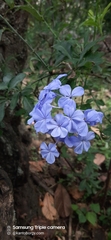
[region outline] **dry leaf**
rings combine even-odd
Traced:
[[[33,162],[35,161],[29,161],[29,169],[31,173],[42,172],[43,172],[43,167],[45,166],[46,162],[45,160],[40,160],[42,161]]]
[[[42,212],[45,217],[49,220],[54,220],[58,219],[58,214],[54,206],[54,199],[50,193],[49,195],[48,191],[45,195],[43,202]]]
[[[68,190],[69,192],[75,200],[81,199],[83,197],[84,193],[84,192],[79,190],[78,186],[74,185],[68,188]]]
[[[91,126],[91,130],[98,135],[101,136],[101,134],[98,128],[94,127]]]
[[[55,192],[55,197],[54,195],[55,202],[55,206],[58,212],[59,216],[64,217],[68,217],[70,215],[71,211],[71,202],[70,197],[66,189],[60,184],[59,184]]]
[[[105,156],[103,154],[97,153],[95,156],[94,163],[99,166],[105,161]]]

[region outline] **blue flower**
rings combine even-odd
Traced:
[[[84,120],[84,115],[82,111],[80,110],[75,110],[76,108],[76,106],[74,102],[73,105],[71,107],[67,105],[64,108],[64,113],[68,116],[69,120],[69,124],[68,129],[70,133],[75,133],[80,135],[81,136],[86,136],[88,132],[88,127],[85,121]]]
[[[61,81],[59,79],[65,76],[67,76],[67,74],[60,74],[60,75],[46,86],[45,85],[44,89],[49,90],[55,90],[59,89],[61,85]]]
[[[50,119],[49,120],[47,123],[47,127],[49,130],[53,130],[51,132],[51,136],[55,138],[57,137],[64,138],[65,138],[68,133],[68,128],[69,122],[67,117],[66,117],[62,114],[56,114],[55,119],[56,120]]]
[[[42,101],[44,102],[42,103],[51,103],[54,99],[56,97],[56,93],[53,92],[53,90],[57,90],[59,89],[61,85],[61,81],[59,79],[65,76],[67,76],[67,74],[60,74],[60,75],[46,86],[44,88],[40,93],[39,96],[39,100]]]
[[[102,123],[103,116],[104,116],[102,112],[96,112],[98,111],[91,109],[86,110],[84,112],[84,116],[85,120],[87,123],[88,124],[91,126],[93,126],[97,124],[98,123]]]
[[[45,158],[48,163],[51,164],[55,162],[55,157],[59,157],[59,153],[56,148],[56,145],[52,143],[49,143],[47,147],[46,143],[43,142],[40,146],[41,151],[40,152],[42,156],[42,158]]]
[[[48,131],[47,126],[47,122],[50,118],[51,120],[51,114],[52,106],[51,108],[50,104],[47,104],[47,103],[43,105],[41,110],[37,108],[36,107],[34,111],[32,111],[32,118],[33,118],[35,122],[34,126],[37,133],[38,132],[47,133]]]
[[[75,153],[80,154],[84,151],[87,152],[89,149],[91,145],[89,141],[95,138],[95,134],[91,131],[89,131],[87,135],[84,137],[79,136],[77,137],[73,137],[73,146],[75,147],[74,150]],[[66,142],[67,144],[67,141]]]
[[[73,97],[82,96],[84,93],[84,89],[81,87],[77,87],[72,90],[70,86],[71,85],[66,84],[66,85],[61,86],[59,90],[60,92],[64,97],[61,97],[58,101],[58,103],[59,107],[63,107],[62,108],[66,105],[70,105],[69,106],[73,104],[74,100],[72,100]]]

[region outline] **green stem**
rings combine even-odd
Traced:
[[[42,58],[37,54],[34,50],[27,42],[18,32],[14,29],[6,19],[7,18],[4,18],[0,13],[0,18],[4,21],[15,34],[25,43],[32,52],[32,54],[33,52],[36,56],[43,64],[48,70],[49,71],[50,71],[49,68]]]
[[[43,15],[40,14],[38,10],[33,7],[34,6],[30,4],[29,1],[25,0],[28,5],[35,11],[36,11],[36,12],[42,19],[45,24],[56,38],[58,38],[56,34],[47,22],[44,18]]]

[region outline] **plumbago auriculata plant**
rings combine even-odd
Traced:
[[[88,109],[83,111],[76,108],[76,103],[74,98],[84,95],[84,91],[83,87],[79,86],[76,87],[72,90],[69,84],[62,85],[60,79],[67,76],[67,74],[61,74],[51,82],[40,92],[37,104],[35,105],[33,109],[29,114],[32,117],[28,120],[28,124],[33,124],[36,132],[40,132],[44,134],[50,134],[54,141],[54,143],[47,144],[43,142],[40,146],[40,152],[43,158],[50,164],[54,163],[55,157],[59,157],[59,153],[57,147],[58,142],[62,142],[70,148],[73,148],[76,154],[80,154],[84,151],[87,152],[91,146],[90,141],[96,137],[93,131],[89,131],[89,127],[97,124],[102,122],[103,117],[103,113],[97,111],[93,109]],[[54,115],[56,116],[52,116],[52,110],[55,108],[61,112]]]

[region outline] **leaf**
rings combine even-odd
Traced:
[[[43,202],[42,212],[45,217],[50,220],[54,220],[58,219],[58,214],[54,206],[54,199],[50,193],[49,195],[48,191],[45,195]]]
[[[84,193],[83,191],[79,191],[79,190],[78,186],[74,185],[68,188],[68,190],[69,192],[75,200],[81,199],[83,197]]]
[[[16,107],[19,97],[19,92],[15,93],[12,97],[10,105],[10,109],[12,109],[12,110]]]
[[[19,74],[13,78],[11,80],[9,84],[9,89],[11,89],[15,87],[16,85],[22,81],[23,81],[23,80],[26,76],[26,74],[25,73],[21,73]]]
[[[64,56],[66,56],[71,60],[72,59],[70,55],[66,49],[65,50],[64,46],[57,44],[56,43],[53,47],[57,50],[61,52]]]
[[[98,135],[101,136],[101,134],[98,128],[94,127],[91,126],[91,130]]]
[[[104,9],[100,16],[101,21],[103,21],[104,18],[108,11],[111,6],[111,1]]]
[[[99,166],[105,161],[105,156],[103,154],[97,153],[95,156],[94,163]]]
[[[31,173],[43,172],[43,168],[46,164],[46,161],[44,160],[40,160],[42,161],[36,161],[38,162],[33,161],[29,161],[29,169]]]
[[[23,106],[25,110],[29,113],[32,109],[33,108],[32,99],[25,97],[23,97]]]
[[[59,216],[64,217],[68,217],[70,215],[71,211],[71,202],[70,197],[66,189],[60,184],[59,184],[55,192],[54,198],[55,200],[55,206],[59,214]]]
[[[78,209],[78,205],[74,204],[72,204],[71,206],[73,210],[73,211],[77,211]]]
[[[95,213],[99,213],[100,211],[100,206],[97,202],[97,204],[90,204],[90,206],[91,210],[95,212]]]
[[[43,17],[38,13],[34,7],[30,5],[31,6],[27,5],[21,5],[16,7],[17,9],[21,9],[29,13],[38,21],[43,21]]]
[[[7,84],[4,82],[0,82],[0,90],[4,90],[8,88]]]
[[[3,82],[5,83],[9,83],[12,78],[13,78],[13,74],[11,73],[7,73],[3,78]]]
[[[109,125],[106,127],[107,128],[103,130],[103,133],[106,135],[111,136],[111,125]]]
[[[93,225],[95,225],[97,221],[97,217],[96,213],[92,212],[88,212],[86,215],[87,220]]]
[[[9,7],[13,8],[14,6],[14,0],[5,0],[5,1],[9,6]]]
[[[78,214],[79,219],[79,223],[85,223],[86,221],[86,217],[82,211],[79,211]]]
[[[5,102],[1,102],[3,103],[0,103],[0,123],[3,119],[5,114]]]

